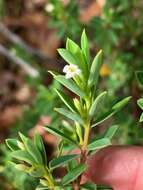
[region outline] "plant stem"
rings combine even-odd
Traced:
[[[88,143],[90,130],[90,122],[88,122],[85,126],[84,138],[83,147],[82,148],[83,152],[86,151]]]
[[[46,173],[44,177],[47,181],[52,190],[54,190],[55,184],[54,186],[54,182],[51,176],[47,170]]]

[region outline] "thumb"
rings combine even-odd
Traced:
[[[93,156],[89,159],[87,163],[88,165],[88,169],[86,173],[85,172],[85,177],[89,180],[97,184],[109,185],[110,186],[115,190],[143,190],[143,179],[142,181],[143,173],[143,149],[142,147],[134,146],[109,146],[99,151]]]

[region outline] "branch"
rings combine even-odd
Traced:
[[[3,55],[10,60],[14,62],[23,69],[26,73],[32,77],[37,77],[39,76],[39,72],[35,69],[32,67],[26,62],[22,59],[18,57],[13,53],[11,52],[2,45],[0,43],[0,54]]]
[[[34,48],[31,47],[27,44],[19,37],[15,34],[10,31],[4,24],[0,22],[0,33],[11,42],[20,46],[24,49],[29,53],[33,55],[37,56],[42,59],[48,59],[48,57],[44,54],[38,50]]]

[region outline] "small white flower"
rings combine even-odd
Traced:
[[[80,74],[81,72],[81,71],[78,67],[77,65],[71,64],[69,65],[65,65],[64,69],[63,67],[63,72],[67,74],[65,75],[67,79],[72,78],[75,76]]]
[[[53,4],[47,4],[45,8],[46,11],[50,13],[51,12],[55,9],[54,8]]]

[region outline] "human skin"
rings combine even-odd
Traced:
[[[115,190],[143,190],[143,147],[135,146],[109,146],[99,151],[93,156],[88,160],[88,169],[85,175],[87,179],[97,184],[101,184],[110,186],[111,187]]]

